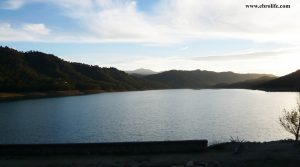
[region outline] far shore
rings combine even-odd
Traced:
[[[30,99],[43,98],[56,97],[75,96],[85,95],[92,94],[102,93],[108,91],[98,90],[66,90],[64,91],[57,91],[39,92],[19,92],[15,93],[7,92],[0,92],[0,102],[7,101],[12,101]]]
[[[167,89],[145,89],[141,90],[112,90],[108,91],[104,90],[69,90],[57,91],[37,92],[0,92],[0,102],[13,101],[23,100],[30,99],[49,98],[54,97],[58,97],[77,96],[86,95],[102,93],[109,92],[121,92],[138,91],[157,90],[169,90]],[[247,90],[254,90],[270,92],[298,92],[300,91],[292,90],[268,90],[250,89],[245,89]],[[210,89],[214,90],[223,89],[243,89],[245,88],[201,88],[197,89],[193,88],[178,88],[181,89],[192,89],[196,90],[205,89]]]

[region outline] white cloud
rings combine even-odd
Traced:
[[[47,39],[54,41],[61,39],[78,40],[90,42],[136,42],[158,44],[178,43],[200,38],[217,39],[221,38],[226,39],[230,38],[251,40],[257,42],[268,42],[287,43],[295,45],[300,45],[300,22],[297,21],[297,16],[300,10],[300,1],[296,0],[290,0],[286,1],[280,0],[250,0],[209,0],[162,0],[154,7],[154,11],[150,14],[137,10],[136,1],[132,0],[35,0],[6,0],[0,5],[4,8],[11,9],[17,9],[29,3],[39,2],[40,3],[50,3],[58,6],[62,10],[64,14],[87,28],[89,33],[85,36],[80,36],[76,35],[78,39],[74,38],[74,34],[70,34],[52,33],[60,36]],[[267,4],[272,3],[292,5],[290,9],[246,9],[245,4],[263,4]]]
[[[218,55],[203,57],[196,57],[188,58],[184,56],[180,55],[172,57],[163,56],[159,57],[156,57],[144,55],[135,56],[129,55],[119,55],[117,60],[108,57],[96,63],[101,66],[109,66],[116,67],[122,70],[133,70],[141,67],[149,69],[156,71],[164,71],[173,69],[180,70],[194,70],[198,69],[203,70],[218,71],[216,72],[231,71],[241,73],[265,73],[274,74],[280,76],[290,73],[299,69],[300,58],[298,54],[300,52],[300,48],[291,48],[287,49],[270,50],[252,51],[246,51],[242,52],[223,55]],[[85,60],[86,64],[96,60],[92,58],[91,60]]]
[[[189,46],[185,46],[183,47],[182,47],[178,50],[183,51],[190,49],[189,48]]]
[[[27,31],[31,33],[37,34],[46,35],[50,33],[50,29],[49,29],[43,24],[24,24],[22,28],[26,31]]]
[[[237,72],[246,73],[252,72],[255,73],[267,73],[274,74],[280,76],[290,73],[299,69],[299,65],[300,59],[299,55],[300,49],[298,46],[293,48],[287,48],[272,50],[267,50],[247,51],[236,53],[221,55],[201,57],[196,57],[188,59],[198,65],[202,65],[208,69],[219,71],[228,71],[228,70]]]
[[[92,32],[98,39],[98,41],[136,42],[151,43],[173,43],[178,41],[172,37],[170,33],[170,28],[157,23],[158,22],[154,21],[152,16],[149,16],[142,13],[138,12],[136,2],[131,0],[125,0],[121,1],[115,0],[97,0],[95,1],[84,1],[85,6],[80,8],[74,7],[79,4],[72,4],[75,5],[71,8],[67,8],[66,12],[68,16],[80,22]]]
[[[213,55],[200,57],[196,57],[192,58],[192,60],[203,61],[245,61],[258,59],[267,58],[272,58],[280,56],[285,55],[292,53],[300,52],[300,49],[298,48],[283,48],[285,49],[266,50],[261,51],[257,50],[253,51],[245,51],[237,53],[227,53],[223,55]]]
[[[2,2],[2,4],[0,6],[1,8],[6,9],[11,9],[13,10],[18,9],[24,5],[24,1],[22,0],[14,0],[12,1],[8,1]]]
[[[32,41],[35,39],[32,36],[27,33],[25,33],[21,30],[14,29],[10,24],[6,23],[0,23],[0,40],[3,41],[18,41],[22,40],[27,41]]]
[[[163,0],[161,6],[157,9],[159,14],[163,20],[162,22],[168,23],[170,27],[174,27],[179,33],[190,37],[193,36],[197,38],[229,38],[248,39],[260,42],[270,41],[281,42],[286,42],[290,43],[299,42],[300,32],[300,23],[295,20],[295,17],[300,9],[300,2],[295,0],[284,1],[280,0],[272,0],[271,3],[286,4],[290,4],[292,9],[246,9],[245,4],[270,4],[270,1],[262,0],[230,0],[226,1],[222,0],[213,0],[209,1],[205,0],[187,0],[183,1],[179,0]]]
[[[43,41],[44,37],[49,35],[50,31],[44,24],[25,24],[21,27],[12,27],[12,25],[8,23],[0,23],[0,41]]]

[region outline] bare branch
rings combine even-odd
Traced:
[[[299,134],[300,128],[300,92],[299,95],[297,99],[297,106],[296,108],[289,111],[288,112],[285,108],[283,111],[283,116],[280,117],[279,120],[280,123],[283,128],[288,132],[294,135],[295,136],[295,140],[298,140],[300,136]]]

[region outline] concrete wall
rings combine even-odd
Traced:
[[[71,144],[20,144],[4,145],[0,145],[0,154],[5,155],[40,155],[73,154],[71,155],[78,154],[131,154],[142,154],[165,153],[178,153],[182,152],[186,153],[191,152],[199,152],[205,150],[207,147],[207,140],[191,140],[187,141],[167,141],[145,142],[131,142],[109,143]]]

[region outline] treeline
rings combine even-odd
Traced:
[[[65,61],[53,55],[36,51],[22,52],[6,47],[0,47],[0,60],[1,64],[0,69],[0,92],[16,92],[39,91],[50,91],[73,90],[93,90],[116,91],[135,90],[139,90],[163,88],[165,86],[154,83],[138,78],[131,76],[126,73],[115,68],[101,68],[97,66],[93,66],[80,63],[74,63]]]

